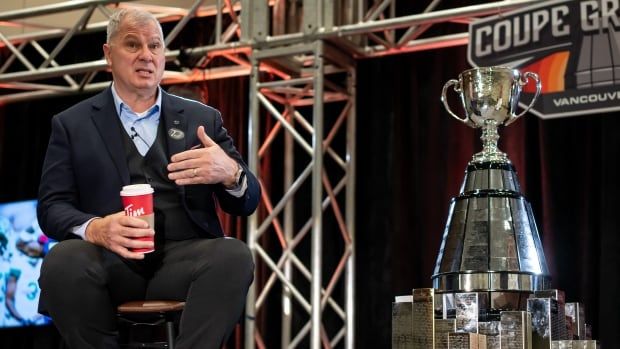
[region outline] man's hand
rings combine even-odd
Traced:
[[[172,156],[171,161],[167,168],[169,172],[168,176],[170,180],[174,180],[177,185],[202,184],[211,184],[222,183],[225,187],[230,187],[234,185],[239,164],[227,155],[218,144],[213,141],[206,133],[203,126],[199,126],[197,130],[197,136],[200,140],[203,147],[195,149],[190,149]]]
[[[144,259],[144,253],[130,251],[130,249],[139,248],[154,248],[154,241],[145,241],[134,239],[147,236],[154,236],[155,232],[145,221],[135,217],[127,216],[122,211],[120,212],[92,220],[88,226],[85,233],[86,240],[95,244],[102,246],[124,258],[133,259]]]

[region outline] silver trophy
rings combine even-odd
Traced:
[[[502,125],[509,125],[522,116],[532,107],[541,91],[541,84],[538,75],[532,72],[521,73],[517,70],[506,67],[483,67],[466,70],[460,74],[458,80],[452,79],[445,83],[442,92],[441,99],[447,111],[455,118],[473,128],[482,128],[483,150],[473,156],[472,162],[481,163],[490,161],[497,162],[510,163],[506,155],[498,149],[497,144],[499,137],[497,129]],[[516,114],[522,88],[529,83],[531,77],[536,85],[536,93],[527,108],[520,113]],[[451,85],[460,97],[466,116],[462,118],[455,114],[450,108],[447,101],[446,94]]]
[[[460,192],[451,202],[441,244],[432,277],[433,288],[414,289],[411,313],[411,343],[414,348],[467,348],[480,347],[517,349],[542,348],[595,347],[596,341],[564,341],[568,337],[563,311],[564,293],[551,287],[550,276],[532,208],[522,193],[516,171],[506,155],[497,149],[498,126],[510,124],[523,115],[533,105],[541,90],[541,84],[537,75],[529,72],[522,74],[516,70],[504,67],[488,67],[467,70],[460,74],[458,80],[450,80],[444,85],[441,99],[448,112],[455,118],[471,127],[482,129],[483,150],[468,163]],[[459,95],[467,116],[462,118],[451,111],[446,100],[446,92],[451,85]],[[536,92],[528,107],[520,113],[516,111],[522,88],[532,81],[536,83]],[[573,322],[582,340],[583,314],[576,310],[572,303],[565,303],[566,315],[576,314]],[[393,343],[399,343],[400,332],[393,332]]]
[[[515,169],[505,154],[497,149],[498,134],[497,130],[500,125],[508,125],[523,115],[529,108],[517,115],[516,110],[522,88],[532,79],[536,84],[537,91],[530,107],[540,92],[541,85],[537,75],[533,73],[522,74],[516,70],[504,67],[488,67],[467,70],[460,74],[458,80],[450,80],[443,86],[442,101],[450,114],[458,120],[474,128],[482,128],[484,147],[468,164],[460,194],[452,200],[445,229],[432,280],[438,294],[451,293],[477,292],[481,313],[497,317],[501,311],[525,310],[527,297],[532,292],[549,288],[549,273],[533,213],[530,205],[521,192]],[[445,94],[451,85],[459,94],[466,113],[466,118],[461,118],[449,110]]]

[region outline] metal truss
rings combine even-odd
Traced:
[[[295,8],[297,2],[282,0],[244,1],[236,0],[210,0],[211,5],[203,5],[205,0],[196,0],[190,9],[167,6],[156,6],[110,0],[76,0],[0,13],[0,50],[3,54],[0,63],[0,104],[33,99],[94,91],[105,88],[109,83],[109,77],[97,75],[107,69],[105,59],[74,62],[75,57],[67,58],[64,50],[74,37],[85,34],[104,31],[107,17],[116,6],[139,6],[151,11],[163,22],[177,23],[167,35],[166,42],[171,44],[190,19],[201,17],[215,17],[215,41],[199,47],[167,50],[166,57],[169,62],[179,61],[182,57],[198,58],[200,64],[190,69],[169,70],[165,71],[163,84],[179,83],[246,75],[250,73],[249,55],[254,47],[285,47],[292,44],[317,40],[329,40],[355,58],[369,58],[466,44],[468,40],[466,32],[434,36],[427,34],[430,27],[454,22],[467,23],[473,19],[514,9],[539,0],[509,0],[464,7],[437,10],[440,0],[433,0],[423,13],[394,17],[395,0],[305,0],[302,7]],[[40,23],[41,15],[61,15],[71,11],[81,11],[82,16],[68,26],[52,28]],[[28,28],[31,32],[18,35],[4,35],[7,26]],[[259,69],[281,74],[279,68],[266,65]],[[215,57],[222,57],[227,64],[211,65]],[[56,43],[53,49],[47,51],[41,42]],[[269,5],[269,12],[252,10]],[[100,50],[100,43],[96,43],[90,50]],[[247,30],[258,25],[263,29],[257,31]],[[252,11],[240,11],[242,7]],[[259,19],[257,12],[265,16]],[[242,23],[239,17],[247,17]],[[98,17],[105,20],[96,21]]]
[[[108,76],[99,77],[98,73],[108,70],[104,58],[75,63],[71,62],[76,59],[65,50],[72,40],[81,35],[105,31],[107,20],[114,9],[124,7],[139,7],[150,11],[163,23],[175,23],[174,27],[166,34],[165,42],[169,46],[192,18],[214,17],[215,25],[214,41],[209,46],[179,50],[167,49],[165,61],[178,63],[185,55],[202,57],[196,69],[165,70],[162,84],[170,84],[247,75],[250,71],[250,64],[247,57],[252,47],[248,44],[240,44],[239,39],[241,28],[239,17],[242,2],[231,0],[209,0],[215,3],[207,6],[202,5],[207,0],[196,0],[189,9],[166,6],[158,6],[110,0],[83,0],[81,1],[69,1],[37,7],[0,13],[0,48],[6,58],[0,61],[0,104],[34,99],[101,90],[110,84]],[[81,13],[77,21],[69,27],[55,28],[40,24],[41,16],[62,15],[72,11]],[[29,33],[9,36],[3,34],[2,27],[17,27],[29,29]],[[230,63],[216,68],[203,69],[216,57],[222,57]],[[101,52],[101,41],[84,49]],[[42,42],[55,44],[52,49],[46,49]],[[273,0],[265,3],[273,7]],[[97,17],[105,20],[96,21]],[[24,54],[29,50],[30,55]]]
[[[274,294],[281,299],[282,317],[281,348],[318,347],[330,348],[343,345],[353,348],[354,302],[354,250],[355,116],[355,61],[350,57],[344,56],[323,40],[293,45],[285,49],[271,48],[254,51],[252,55],[253,71],[251,76],[250,105],[252,141],[250,167],[260,173],[265,156],[272,162],[282,162],[283,188],[263,191],[262,202],[267,214],[264,218],[254,214],[250,220],[248,243],[255,256],[258,265],[265,265],[268,270],[264,283],[255,282],[250,290],[246,307],[246,348],[265,348],[264,333],[253,321],[266,311],[269,296]],[[304,57],[303,71],[296,78],[282,79],[259,73],[260,63],[278,59]],[[323,260],[323,250],[328,245],[335,246],[338,262],[328,263]],[[299,252],[305,244],[311,246],[310,256],[302,257]],[[305,188],[311,198],[310,205],[304,205],[307,196],[297,194]],[[333,319],[329,327],[323,321],[327,316]],[[333,67],[329,73],[324,69],[328,66]],[[331,114],[325,113],[329,103]],[[270,178],[281,176],[271,173]],[[300,213],[299,207],[307,207]]]
[[[395,0],[212,0],[209,6],[198,0],[188,9],[104,0],[80,0],[23,10],[0,13],[0,52],[5,59],[0,64],[0,104],[99,90],[109,85],[104,59],[75,62],[65,56],[65,49],[74,37],[105,30],[106,20],[113,8],[119,6],[141,6],[153,12],[161,21],[175,24],[166,34],[167,62],[180,62],[189,58],[196,62],[195,66],[165,71],[163,84],[250,75],[249,165],[263,184],[262,205],[265,215],[253,215],[248,222],[248,243],[255,256],[258,271],[267,271],[263,283],[256,282],[250,289],[246,309],[245,348],[265,348],[265,338],[280,334],[281,348],[309,347],[313,349],[339,347],[354,349],[355,259],[355,60],[467,44],[468,33],[447,30],[431,31],[432,27],[455,23],[468,23],[474,19],[507,11],[533,3],[539,0],[506,0],[465,7],[440,9],[440,0],[431,0],[423,12],[404,16],[395,16]],[[174,40],[190,19],[200,17],[214,21],[214,41],[197,47],[174,49]],[[33,23],[36,16],[82,10],[82,16],[70,28],[49,28]],[[280,331],[274,331],[261,322],[268,303],[275,298],[282,309]],[[31,33],[11,36],[2,34],[2,24],[35,28]],[[267,170],[272,178],[282,178],[282,188],[265,182]],[[337,252],[337,262],[325,258],[326,246]],[[269,167],[268,158],[283,165]],[[87,49],[100,51],[101,42]],[[309,243],[310,256],[303,255]],[[94,14],[104,18],[97,23]],[[271,173],[281,167],[282,173]]]

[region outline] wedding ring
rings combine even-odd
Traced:
[[[195,177],[197,172],[197,169],[195,168],[193,168],[193,176],[191,177]]]

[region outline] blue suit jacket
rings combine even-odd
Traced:
[[[110,88],[77,104],[55,116],[52,120],[52,131],[43,167],[39,191],[38,217],[41,228],[49,236],[57,240],[72,238],[71,229],[96,216],[102,217],[123,210],[119,193],[122,187],[129,184],[130,178],[121,136],[121,129]],[[205,237],[218,237],[224,235],[215,211],[215,197],[224,211],[234,215],[249,215],[257,208],[260,192],[260,187],[254,175],[250,173],[223,125],[220,113],[215,109],[200,103],[171,95],[162,90],[162,110],[160,122],[164,122],[166,132],[172,128],[181,129],[185,134],[185,138],[178,140],[166,136],[169,157],[200,143],[196,135],[197,126],[203,125],[207,133],[222,149],[245,169],[248,187],[244,196],[237,198],[226,192],[221,184],[179,186],[178,191],[181,201],[190,218],[202,229],[201,235]]]

